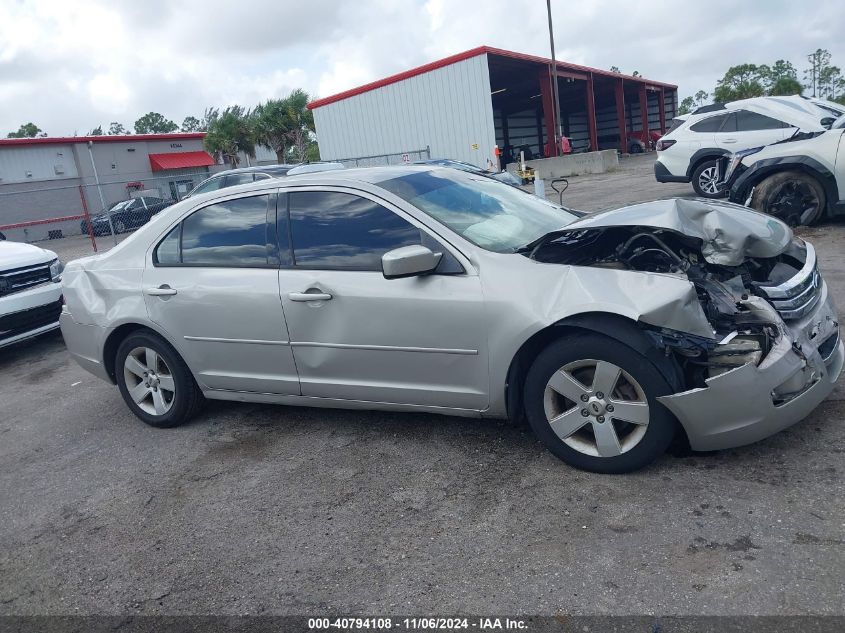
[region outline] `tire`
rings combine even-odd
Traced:
[[[752,196],[751,205],[754,209],[776,217],[791,226],[806,225],[814,223],[824,215],[826,206],[826,195],[822,186],[813,176],[795,171],[787,171],[770,176],[757,185]]]
[[[119,234],[125,232],[126,228],[125,224],[122,220],[118,219],[118,220],[113,221],[112,226],[115,234]]]
[[[634,142],[629,145],[629,154],[639,154],[644,152],[643,146],[639,143]]]
[[[120,393],[129,408],[137,417],[150,426],[161,428],[175,427],[190,420],[201,408],[204,398],[189,369],[174,348],[159,335],[148,331],[131,333],[118,347],[115,359],[115,374]]]
[[[592,472],[613,474],[630,472],[645,467],[663,454],[671,443],[676,429],[676,420],[655,398],[672,393],[668,382],[654,365],[643,356],[616,340],[590,333],[562,338],[549,345],[536,359],[526,377],[524,395],[526,415],[535,435],[554,455],[574,467]],[[599,385],[593,384],[597,367],[601,376],[610,376],[618,369],[616,381],[599,378]],[[615,385],[611,394],[602,393],[602,385]],[[550,419],[558,421],[558,432],[554,430]],[[637,422],[633,423],[619,420],[622,415]],[[562,389],[574,398],[565,397],[556,389]],[[577,380],[559,380],[564,376]]]
[[[728,193],[725,188],[717,185],[719,170],[719,161],[722,159],[706,159],[697,165],[692,174],[691,182],[696,194],[700,197],[711,199],[716,199],[726,197]]]

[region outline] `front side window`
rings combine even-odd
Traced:
[[[788,125],[776,119],[760,114],[748,111],[740,110],[737,114],[737,127],[738,131],[751,131],[781,129],[789,126]]]
[[[310,268],[382,271],[381,258],[384,253],[399,247],[421,243],[421,231],[393,212],[374,202],[356,195],[338,192],[310,192],[293,192],[289,194],[290,232],[296,266]]]
[[[250,183],[254,181],[253,174],[251,173],[239,173],[226,176],[226,187],[229,187],[242,184]]]
[[[194,195],[208,192],[218,190],[221,186],[224,178],[220,177],[218,178],[213,178],[205,182],[200,184],[190,195]]]
[[[156,248],[155,259],[159,265],[182,265],[218,267],[263,267],[269,264],[268,255],[274,250],[270,244],[272,237],[268,236],[267,213],[269,195],[262,195],[224,201],[201,208],[182,221],[180,238],[178,227],[169,233]]]

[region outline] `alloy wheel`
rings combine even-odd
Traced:
[[[793,226],[810,223],[817,216],[820,206],[820,201],[811,187],[802,181],[788,181],[775,191],[771,198],[767,210],[770,214]]]
[[[605,361],[587,359],[569,363],[554,373],[546,385],[544,396],[544,405],[547,421],[556,435],[571,448],[586,455],[602,457],[612,457],[627,452],[636,446],[645,436],[650,417],[648,401],[640,384],[627,372],[615,364]]]
[[[158,352],[148,347],[136,347],[126,357],[123,370],[125,382],[128,394],[139,408],[150,415],[159,416],[166,414],[172,407],[175,396],[175,384],[173,376],[165,361]]]
[[[701,171],[699,178],[699,186],[702,191],[709,195],[715,195],[721,192],[721,188],[719,185],[719,171],[716,164]]]

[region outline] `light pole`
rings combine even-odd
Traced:
[[[101,207],[106,215],[107,219],[113,239],[115,245],[117,245],[117,239],[112,222],[111,215],[106,207],[104,199],[92,150],[93,142],[89,140],[87,144],[89,155],[101,205]]]
[[[552,89],[553,107],[554,129],[556,133],[550,153],[554,156],[558,155],[559,141],[563,136],[563,132],[561,122],[559,98],[558,85],[558,78],[556,61],[551,8],[551,0],[547,0],[547,5],[548,23],[550,42],[552,66],[553,90]]]

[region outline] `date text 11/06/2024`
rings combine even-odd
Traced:
[[[342,617],[338,618],[308,618],[308,630],[390,630],[394,629],[417,630],[437,630],[441,631],[464,630],[527,630],[527,625],[523,620],[517,619],[492,617],[466,618],[441,618],[437,617],[405,618],[372,617],[366,618]]]

